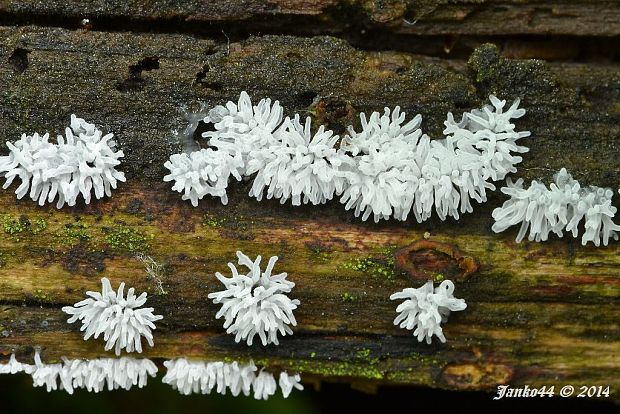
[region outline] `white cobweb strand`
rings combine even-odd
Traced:
[[[529,230],[528,240],[533,241],[546,241],[551,231],[561,238],[565,230],[572,233],[573,237],[578,237],[580,224],[583,220],[585,229],[581,241],[583,246],[592,241],[595,246],[607,245],[610,239],[618,239],[619,226],[612,221],[618,209],[611,205],[613,193],[612,189],[593,186],[583,188],[564,168],[554,175],[554,182],[548,187],[544,184],[533,180],[528,189],[523,188],[523,180],[519,179],[515,184],[508,178],[507,185],[500,190],[511,197],[500,207],[495,209],[492,214],[495,222],[491,229],[496,232],[501,232],[514,225],[520,224],[521,226],[516,238],[517,242],[521,242]]]
[[[281,127],[278,139],[261,148],[255,149],[250,152],[247,174],[257,173],[249,194],[261,201],[265,187],[267,190],[267,199],[278,198],[283,205],[290,198],[294,206],[303,203],[322,204],[333,198],[334,194],[339,195],[343,192],[346,180],[342,167],[350,162],[351,158],[334,148],[340,137],[321,125],[315,134],[311,135],[311,121],[309,116],[302,126],[298,114],[292,119],[286,118]]]
[[[211,362],[199,361],[191,361],[184,358],[177,359],[165,361],[164,365],[167,369],[166,375],[162,378],[162,382],[170,385],[184,395],[189,395],[193,393],[210,394],[214,389],[217,393],[226,394],[229,390],[234,397],[240,394],[247,396],[252,395],[257,399],[266,399],[275,394],[279,383],[284,398],[288,397],[292,389],[304,390],[300,382],[300,374],[291,375],[282,371],[277,384],[274,375],[263,369],[259,371],[252,361],[247,364],[240,364],[236,362],[228,363],[220,361]]]
[[[142,352],[141,338],[145,338],[150,346],[154,346],[152,330],[156,328],[153,322],[160,320],[163,316],[153,314],[153,308],[141,308],[147,301],[147,292],[136,297],[134,288],[129,288],[126,299],[124,293],[125,284],[121,283],[116,293],[112,288],[110,282],[107,278],[102,278],[102,293],[90,291],[85,293],[90,297],[77,303],[73,307],[69,306],[63,307],[62,311],[72,316],[68,320],[68,324],[79,320],[83,323],[80,330],[84,332],[84,341],[93,336],[97,338],[103,333],[103,338],[106,342],[105,351],[114,348],[116,355],[120,355],[121,350]]]
[[[463,311],[467,305],[463,299],[453,297],[454,287],[453,281],[445,280],[437,287],[433,289],[433,282],[429,281],[419,288],[407,288],[390,296],[391,300],[405,299],[396,309],[398,315],[394,320],[394,324],[408,330],[414,330],[413,334],[421,343],[424,339],[427,344],[431,343],[433,334],[443,343],[447,342],[440,323],[446,322],[451,311]]]
[[[271,274],[278,257],[271,257],[264,272],[260,269],[261,255],[254,261],[240,251],[237,251],[238,263],[248,268],[249,272],[241,275],[233,263],[227,263],[233,275],[228,279],[217,271],[216,276],[225,286],[225,290],[211,293],[207,296],[216,304],[221,304],[221,308],[216,315],[217,319],[224,317],[224,327],[227,333],[235,334],[235,342],[245,340],[248,345],[252,345],[254,336],[258,334],[263,345],[272,343],[279,345],[278,333],[284,336],[293,333],[289,325],[295,326],[296,322],[293,312],[301,302],[296,299],[290,299],[287,295],[296,284],[286,279],[288,273]]]
[[[62,389],[71,394],[77,389],[85,389],[90,392],[99,392],[105,390],[123,389],[128,390],[135,385],[141,388],[147,385],[148,376],[154,377],[158,370],[156,365],[149,359],[137,359],[129,357],[113,358],[103,358],[88,360],[70,360],[62,357],[62,363],[50,364],[43,363],[37,350],[34,365],[20,363],[16,361],[13,354],[8,364],[4,365],[0,364],[0,373],[13,373],[24,372],[31,375],[34,387],[45,387],[49,391]]]
[[[0,173],[4,174],[6,181],[3,188],[8,188],[16,177],[20,177],[21,183],[15,192],[19,200],[28,194],[31,199],[41,205],[52,202],[57,198],[56,207],[61,208],[65,203],[71,206],[76,204],[77,198],[81,195],[86,204],[90,203],[92,191],[98,199],[111,195],[111,190],[116,188],[119,181],[125,182],[124,173],[115,169],[124,155],[121,150],[115,152],[116,144],[111,133],[104,136],[101,130],[75,115],[71,115],[70,127],[66,128],[64,137],[59,135],[55,144],[49,142],[49,134],[41,136],[37,133],[31,136],[25,134],[15,143],[6,142],[10,151],[9,155],[0,157]]]
[[[502,180],[506,174],[516,171],[515,165],[523,160],[520,156],[511,154],[528,152],[528,148],[518,145],[517,141],[530,135],[529,131],[514,132],[515,125],[509,120],[525,115],[525,110],[518,108],[519,99],[504,113],[505,101],[501,101],[494,96],[490,96],[491,105],[464,114],[462,120],[457,123],[450,112],[445,122],[444,139],[432,141],[418,129],[422,118],[418,115],[405,124],[405,115],[398,106],[392,111],[386,107],[382,116],[379,112],[372,113],[368,121],[365,114],[361,114],[361,132],[357,133],[351,126],[348,135],[343,138],[342,147],[351,153],[357,167],[352,170],[349,183],[341,199],[347,209],[354,209],[355,214],[365,220],[373,215],[375,222],[392,217],[405,221],[412,210],[418,222],[428,219],[434,209],[440,219],[444,220],[448,216],[458,219],[459,213],[472,212],[471,199],[481,202],[486,201],[486,189],[496,189],[490,181]]]

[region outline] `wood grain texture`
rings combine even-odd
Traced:
[[[559,0],[548,1],[534,0],[425,0],[421,1],[403,0],[235,0],[130,1],[114,0],[98,0],[71,2],[55,0],[47,1],[3,0],[0,4],[0,9],[5,21],[11,18],[26,22],[35,20],[50,21],[56,19],[67,25],[77,25],[84,18],[90,18],[89,25],[118,28],[124,24],[126,30],[143,23],[145,27],[167,25],[183,30],[209,31],[208,24],[243,22],[245,28],[272,30],[276,28],[309,32],[328,30],[335,34],[352,28],[380,28],[394,33],[426,35],[525,35],[620,36],[620,9],[618,0],[583,0],[579,1]]]
[[[384,384],[418,384],[451,389],[491,389],[498,384],[566,384],[611,385],[616,397],[620,380],[618,305],[620,294],[620,251],[618,242],[604,248],[582,247],[578,240],[566,238],[543,243],[513,243],[516,231],[492,234],[490,211],[504,200],[500,193],[458,221],[361,223],[335,201],[325,206],[296,208],[248,198],[249,183],[231,183],[228,207],[210,199],[193,208],[161,181],[164,161],[181,147],[171,132],[185,126],[178,108],[201,101],[214,105],[235,98],[242,89],[257,98],[265,96],[281,100],[287,113],[307,114],[341,133],[361,112],[399,105],[407,112],[423,114],[423,127],[432,137],[440,137],[446,112],[469,110],[483,103],[490,92],[507,99],[521,97],[528,114],[517,122],[518,128],[532,130],[529,148],[517,176],[549,180],[555,170],[565,166],[582,182],[619,188],[620,78],[617,64],[546,64],[542,61],[506,59],[490,44],[477,49],[468,61],[446,61],[397,52],[363,52],[334,37],[263,36],[232,43],[180,34],[101,32],[29,26],[0,27],[0,139],[16,140],[22,132],[60,132],[73,112],[115,133],[126,156],[122,166],[130,180],[108,199],[59,211],[16,200],[10,190],[0,192],[0,350],[6,358],[14,350],[23,358],[31,357],[34,345],[43,347],[44,359],[103,356],[102,342],[82,340],[77,326],[67,325],[60,308],[82,298],[85,290],[98,289],[101,276],[150,292],[149,303],[165,317],[156,330],[156,347],[145,352],[147,357],[253,358],[260,364],[299,371],[308,380],[348,381],[364,388]],[[214,272],[224,270],[238,248],[251,255],[280,255],[277,270],[287,271],[296,285],[293,296],[301,300],[295,334],[276,347],[236,345],[214,318],[217,308],[206,299],[208,293],[219,288]],[[419,344],[409,333],[392,326],[395,306],[388,295],[413,283],[393,268],[393,251],[426,236],[429,240],[454,245],[480,262],[480,270],[456,286],[456,296],[467,299],[468,310],[453,314],[444,326],[448,344]],[[157,284],[148,277],[137,253],[145,253],[164,266],[162,277],[167,294],[158,294]]]

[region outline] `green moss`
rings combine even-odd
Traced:
[[[110,247],[114,250],[121,251],[126,251],[132,253],[148,251],[150,248],[149,239],[154,236],[148,237],[141,232],[131,228],[120,225],[110,229],[104,229],[105,234],[105,240]]]
[[[67,246],[74,246],[82,242],[90,240],[92,236],[90,232],[88,223],[78,220],[77,222],[65,224],[65,226],[55,234],[56,240],[61,244]]]
[[[2,226],[5,233],[14,236],[24,232],[28,229],[26,224],[27,218],[22,217],[20,218],[15,218],[7,213],[2,216]]]
[[[19,241],[21,237],[28,235],[36,235],[47,229],[47,222],[42,217],[38,217],[32,224],[27,216],[23,215],[19,217],[15,217],[9,214],[5,214],[0,218],[2,226],[5,233],[11,236],[14,240]]]
[[[290,360],[289,365],[293,371],[301,373],[307,373],[325,376],[326,377],[360,377],[368,379],[382,380],[386,375],[374,364],[369,364],[366,362],[361,363],[339,362],[327,362],[312,360]]]
[[[35,290],[35,291],[33,296],[37,299],[38,299],[42,301],[46,301],[51,298],[42,290],[40,289]]]
[[[210,214],[206,214],[203,216],[203,220],[202,222],[203,226],[214,227],[219,227],[227,220],[224,218],[219,218],[214,216]]]
[[[394,279],[398,274],[395,269],[394,254],[395,247],[392,246],[379,250],[376,255],[350,260],[338,266],[343,269],[352,270],[369,274],[376,277],[380,277],[390,279]]]
[[[366,348],[362,348],[364,349],[358,350],[356,354],[358,358],[367,358],[369,357],[371,352],[370,349]]]
[[[32,230],[32,234],[38,234],[45,230],[47,228],[47,224],[46,220],[41,217],[38,217],[35,221],[33,226],[32,227],[31,232]]]
[[[537,94],[554,92],[555,84],[554,78],[543,61],[534,59],[524,60],[512,60],[502,57],[498,47],[493,44],[483,44],[472,53],[468,62],[469,69],[479,86],[487,92],[492,93],[499,93],[503,96],[508,95],[527,96],[533,92]]]
[[[341,294],[341,298],[343,302],[354,302],[358,300],[359,299],[357,296],[353,295],[348,292],[343,292],[345,293]]]

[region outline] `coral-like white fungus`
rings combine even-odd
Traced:
[[[391,300],[406,299],[395,309],[398,314],[393,323],[408,330],[414,330],[413,334],[421,343],[424,339],[429,345],[433,335],[437,336],[442,343],[447,342],[440,323],[446,322],[451,311],[462,311],[467,307],[464,299],[458,299],[453,296],[454,288],[453,282],[446,280],[433,290],[433,282],[429,281],[419,288],[407,288],[390,296]]]
[[[258,374],[254,380],[253,386],[254,392],[254,399],[260,399],[267,400],[271,396],[275,394],[277,390],[277,385],[276,381],[274,377],[271,373],[267,372],[263,369]]]
[[[8,364],[4,365],[0,364],[0,373],[11,373],[24,372],[31,375],[33,379],[33,386],[38,387],[45,386],[48,392],[53,390],[62,389],[72,395],[75,389],[85,389],[90,392],[99,392],[105,389],[112,390],[121,388],[127,390],[133,386],[144,387],[149,376],[154,377],[158,371],[157,366],[149,359],[137,359],[129,357],[115,358],[102,358],[90,360],[71,360],[64,358],[62,363],[46,364],[41,361],[38,350],[35,354],[35,365],[23,364],[16,361],[13,354]],[[10,367],[8,371],[4,371],[4,367]]]
[[[6,142],[10,151],[9,155],[0,157],[0,173],[4,174],[6,181],[3,188],[8,188],[16,177],[20,177],[21,183],[15,192],[19,200],[27,194],[34,201],[44,205],[46,201],[51,203],[57,198],[56,207],[61,208],[65,203],[73,207],[81,194],[86,204],[90,203],[92,190],[98,200],[105,195],[111,196],[111,189],[116,189],[118,181],[125,182],[125,173],[115,170],[124,154],[121,150],[115,152],[116,144],[111,133],[104,136],[101,130],[75,115],[71,115],[70,127],[66,128],[64,137],[59,135],[55,144],[49,142],[49,133],[41,136],[37,133],[31,136],[24,134],[16,143]]]
[[[348,149],[356,162],[357,167],[341,199],[347,209],[355,208],[355,216],[361,215],[364,221],[372,214],[375,221],[392,217],[404,221],[412,210],[418,222],[428,219],[434,209],[440,219],[444,220],[448,216],[458,219],[459,213],[472,212],[471,199],[481,202],[486,201],[486,189],[496,189],[490,181],[503,179],[507,173],[516,171],[515,164],[521,162],[522,157],[511,154],[527,152],[528,148],[518,145],[516,141],[530,135],[529,131],[515,132],[510,120],[525,115],[525,110],[518,108],[519,100],[515,101],[508,110],[504,112],[506,102],[490,96],[491,104],[463,115],[462,120],[457,123],[450,112],[445,122],[444,139],[432,140],[418,129],[422,118],[418,115],[405,124],[405,115],[398,106],[392,111],[386,107],[383,115],[377,112],[372,113],[368,121],[364,113],[360,114],[362,130],[359,134],[351,126],[342,147]]]
[[[250,269],[247,274],[240,274],[234,264],[227,263],[233,275],[228,279],[217,271],[216,276],[225,286],[225,290],[211,293],[207,296],[216,304],[222,305],[216,315],[217,319],[224,317],[224,328],[228,328],[226,332],[234,334],[236,343],[245,339],[248,345],[252,345],[254,336],[258,334],[263,345],[271,343],[278,345],[278,333],[284,336],[293,333],[289,325],[297,325],[293,312],[300,303],[296,298],[292,300],[285,294],[290,293],[295,284],[290,281],[286,280],[287,273],[271,274],[278,257],[271,257],[264,272],[260,269],[261,255],[254,261],[240,251],[237,251],[238,263]]]
[[[253,362],[246,365],[239,365],[237,362],[227,363],[219,361],[215,362],[193,361],[189,361],[183,357],[179,359],[164,361],[167,372],[162,381],[167,384],[171,385],[183,395],[188,395],[192,393],[197,393],[208,394],[214,389],[221,394],[225,394],[228,388],[234,397],[242,393],[247,396],[250,395],[252,385],[255,378],[255,372],[257,369]]]
[[[471,200],[486,202],[486,189],[494,190],[495,186],[490,181],[502,180],[508,173],[516,171],[515,165],[523,160],[516,154],[527,152],[528,148],[517,144],[518,140],[530,135],[529,131],[516,132],[511,120],[525,115],[525,109],[518,109],[518,99],[504,112],[506,102],[490,96],[491,104],[465,114],[457,123],[450,112],[445,122],[444,139],[432,140],[420,130],[421,116],[417,115],[408,122],[398,106],[393,110],[385,108],[384,113],[360,114],[361,130],[358,134],[352,126],[338,145],[339,136],[321,126],[312,136],[309,119],[303,126],[298,115],[282,120],[282,109],[277,101],[272,105],[269,99],[262,99],[257,106],[252,106],[248,93],[242,92],[238,103],[229,102],[211,109],[203,121],[214,124],[215,130],[202,134],[209,139],[210,147],[190,154],[174,154],[165,165],[171,172],[164,181],[175,181],[174,189],[180,192],[195,205],[205,195],[219,196],[226,204],[226,189],[230,175],[238,179],[256,173],[250,194],[260,201],[266,188],[267,198],[279,198],[283,204],[290,199],[294,206],[302,203],[322,204],[338,195],[343,204],[365,220],[371,216],[377,221],[393,217],[405,221],[412,210],[418,222],[428,219],[434,210],[442,221],[448,216],[458,219],[460,213],[472,211]]]
[[[523,189],[523,180],[519,179],[515,184],[508,178],[507,185],[500,190],[511,197],[501,207],[494,210],[492,214],[495,222],[491,229],[496,232],[501,232],[514,225],[522,224],[515,240],[519,243],[529,231],[528,240],[533,241],[546,241],[551,231],[562,238],[564,230],[572,233],[573,237],[578,237],[580,223],[585,219],[583,228],[585,229],[581,241],[583,246],[592,241],[596,246],[607,245],[610,239],[618,239],[619,226],[612,221],[617,209],[611,205],[613,190],[594,186],[583,187],[563,168],[553,176],[555,182],[549,186],[534,180],[528,189]]]
[[[173,190],[182,193],[182,200],[190,200],[194,207],[198,206],[198,201],[206,195],[219,197],[224,205],[228,203],[226,189],[231,176],[241,181],[239,170],[243,168],[243,161],[240,154],[231,155],[224,151],[217,151],[210,148],[189,153],[173,154],[164,165],[171,172],[163,178],[165,182],[174,181]]]
[[[248,364],[229,363],[218,361],[212,362],[192,361],[182,358],[163,362],[168,371],[161,381],[170,385],[184,395],[195,393],[208,394],[214,389],[221,394],[225,394],[229,389],[234,397],[242,393],[247,397],[253,392],[255,399],[266,399],[275,393],[277,389],[276,381],[273,375],[265,370],[260,370],[257,374],[257,368],[251,360]],[[284,397],[287,398],[293,388],[303,390],[299,374],[293,375],[281,372],[279,382]]]
[[[281,372],[278,383],[281,389],[284,398],[288,397],[293,389],[303,390],[303,386],[300,382],[301,378],[299,374],[289,375],[286,371]]]
[[[28,364],[21,363],[17,361],[15,355],[11,354],[10,358],[8,363],[4,364],[0,364],[0,374],[14,374],[22,372],[29,374],[31,374],[34,368],[34,367]]]
[[[135,295],[134,288],[130,288],[127,293],[127,298],[124,297],[124,291],[125,283],[121,283],[116,293],[112,288],[110,282],[107,278],[102,278],[102,293],[90,291],[85,293],[90,297],[77,303],[72,307],[67,305],[61,309],[72,317],[68,319],[68,324],[79,320],[82,322],[81,331],[85,331],[84,340],[88,339],[92,336],[97,339],[101,333],[106,342],[105,351],[114,348],[116,355],[120,355],[121,350],[142,352],[141,338],[145,337],[150,346],[154,346],[152,331],[155,327],[154,322],[163,318],[163,316],[153,314],[153,308],[141,308],[147,301],[147,292],[142,293],[139,297]]]
[[[311,134],[311,121],[309,116],[303,126],[300,122],[299,116],[295,115],[294,119],[286,118],[281,127],[278,139],[250,152],[247,174],[257,173],[250,194],[261,201],[265,187],[267,189],[267,199],[278,198],[283,205],[290,197],[294,206],[302,203],[322,204],[343,192],[346,182],[344,166],[351,162],[351,158],[335,148],[340,137],[321,125],[315,135]]]

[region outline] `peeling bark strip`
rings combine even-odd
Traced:
[[[129,178],[110,199],[61,211],[16,200],[10,189],[0,194],[0,351],[6,358],[14,348],[20,358],[31,358],[33,346],[42,346],[44,359],[103,356],[101,342],[83,341],[77,329],[67,324],[60,307],[77,302],[86,290],[98,290],[101,275],[109,277],[115,286],[122,280],[149,294],[149,304],[164,317],[156,332],[156,346],[144,354],[149,357],[253,358],[263,365],[303,373],[304,379],[347,381],[363,387],[389,383],[426,385],[454,389],[491,389],[499,383],[541,385],[562,384],[612,385],[612,395],[618,398],[620,382],[618,307],[620,300],[620,243],[603,248],[584,247],[567,238],[543,243],[514,243],[515,230],[499,235],[491,233],[491,212],[504,198],[497,192],[457,222],[360,223],[336,202],[323,206],[293,207],[270,201],[257,202],[247,196],[249,183],[231,183],[229,206],[207,199],[194,209],[162,182],[164,161],[180,148],[171,131],[186,127],[178,108],[203,100],[212,106],[235,98],[244,89],[257,99],[267,96],[282,101],[287,113],[307,114],[341,133],[360,113],[399,105],[410,115],[422,113],[424,131],[440,138],[446,111],[460,112],[481,105],[491,92],[509,101],[520,96],[528,113],[518,121],[520,128],[533,131],[518,177],[547,180],[563,166],[581,180],[615,188],[620,187],[618,138],[620,134],[620,81],[617,64],[555,64],[504,59],[493,46],[480,47],[467,62],[426,59],[398,52],[373,53],[360,51],[332,37],[299,38],[284,36],[253,37],[237,44],[182,35],[74,31],[40,27],[0,27],[0,142],[17,139],[22,132],[60,131],[72,111],[114,132],[127,157],[121,166]],[[214,317],[218,309],[205,296],[220,287],[213,273],[225,270],[238,248],[250,255],[279,255],[278,265],[296,284],[293,296],[301,301],[296,332],[276,347],[236,345]],[[481,268],[464,281],[456,280],[459,297],[467,299],[468,311],[454,314],[444,327],[449,343],[419,344],[411,334],[392,325],[395,309],[388,296],[412,283],[395,268],[394,253],[427,234],[429,242],[456,246],[479,262]]]
[[[400,34],[437,35],[525,35],[614,36],[620,35],[620,8],[617,0],[583,0],[579,1],[561,0],[546,1],[540,0],[484,0],[480,1],[460,0],[384,0],[314,0],[308,1],[286,0],[198,0],[131,2],[120,0],[98,0],[84,4],[55,0],[35,3],[21,0],[0,3],[0,12],[5,22],[18,20],[31,21],[38,18],[44,24],[52,25],[60,23],[75,28],[84,17],[90,18],[90,26],[107,30],[128,30],[142,21],[142,29],[149,29],[154,21],[160,26],[183,31],[205,31],[204,24],[216,22],[222,24],[244,21],[245,29],[294,30],[317,34],[317,30],[339,33],[347,31],[347,24],[369,28],[378,28]],[[50,16],[54,16],[55,24]]]
[[[419,240],[397,251],[394,256],[396,268],[408,273],[411,279],[418,283],[422,284],[428,280],[433,280],[440,281],[444,279],[457,280],[464,280],[478,270],[479,265],[474,257],[465,254],[454,245],[424,240]]]

